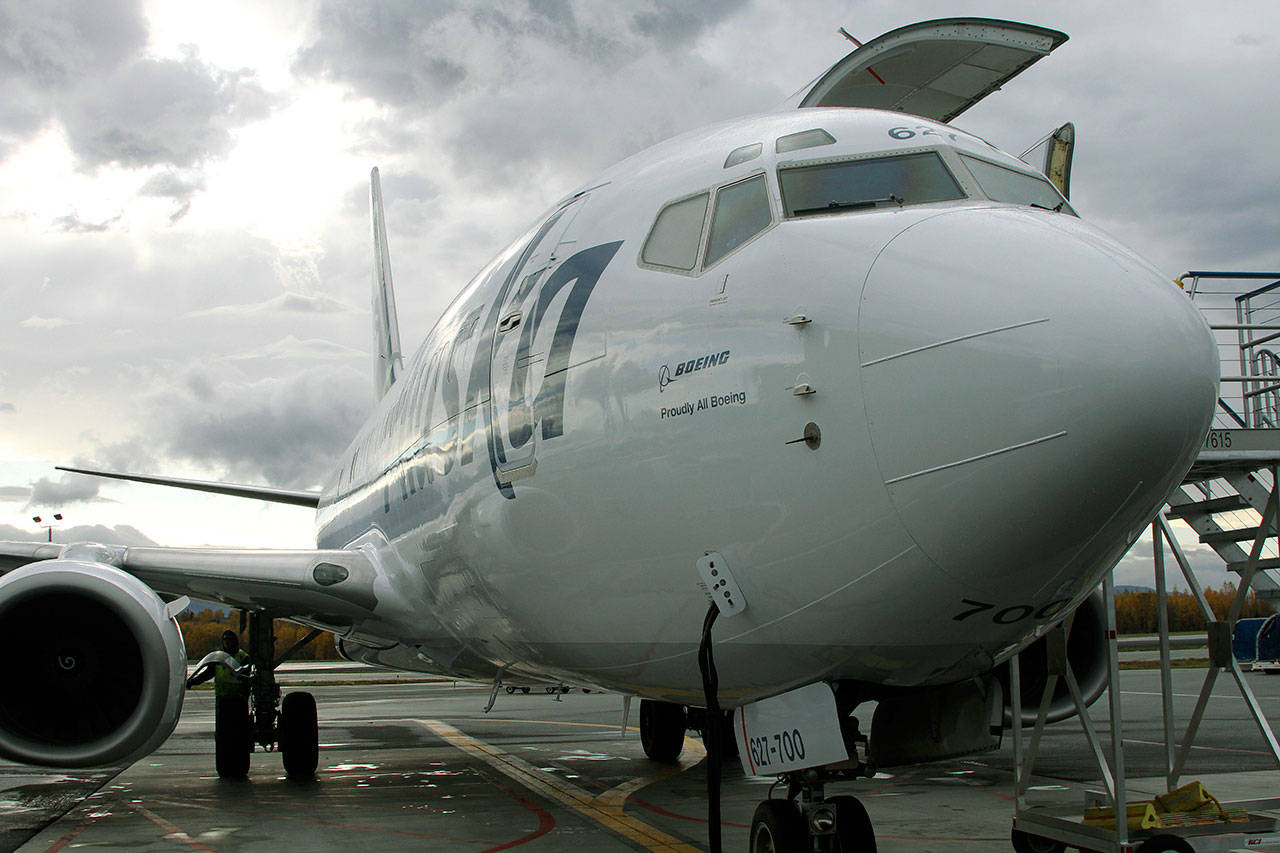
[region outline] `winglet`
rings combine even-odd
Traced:
[[[403,367],[401,348],[392,282],[388,244],[386,235],[384,210],[378,167],[371,169],[371,210],[374,245],[373,289],[372,303],[375,341],[377,346],[377,359],[375,365],[375,392],[379,400],[396,380]]]

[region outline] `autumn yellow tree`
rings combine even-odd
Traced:
[[[210,652],[221,648],[221,634],[228,629],[239,633],[239,616],[235,613],[208,608],[198,612],[186,611],[177,618],[183,635],[189,660],[199,660]],[[293,656],[298,660],[330,660],[339,658],[332,633],[324,633]],[[310,629],[287,621],[275,620],[274,629],[276,636],[276,653],[280,654],[305,636]],[[241,635],[241,644],[247,643],[247,636]]]
[[[1151,591],[1129,591],[1119,593],[1115,596],[1117,627],[1118,632],[1124,634],[1156,633],[1158,627],[1156,594]],[[1194,596],[1188,591],[1174,590],[1167,595],[1170,632],[1207,631],[1207,621]],[[1237,592],[1236,584],[1225,582],[1220,587],[1205,589],[1205,596],[1217,619],[1225,619]],[[1240,618],[1265,617],[1273,612],[1266,602],[1259,598],[1251,591],[1241,611]]]

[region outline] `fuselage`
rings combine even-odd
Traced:
[[[1124,247],[1076,217],[1051,186],[1020,161],[959,130],[904,114],[860,109],[804,109],[740,119],[671,140],[620,163],[559,204],[486,267],[454,300],[347,451],[321,502],[316,532],[320,548],[371,545],[388,571],[376,622],[338,627],[372,662],[482,676],[501,670],[605,686],[690,703],[702,696],[694,652],[707,602],[695,564],[708,551],[720,554],[748,604],[715,628],[722,701],[728,706],[822,678],[907,686],[951,682],[988,670],[1081,601],[1136,538],[1190,465],[1210,419],[1217,383],[1217,355],[1205,323],[1176,286]]]

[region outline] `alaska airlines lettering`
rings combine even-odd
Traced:
[[[546,267],[521,278],[537,246],[559,217],[551,218],[510,269],[480,329],[478,322],[483,309],[476,309],[459,325],[457,334],[431,354],[420,385],[424,388],[424,424],[430,424],[443,413],[443,419],[398,460],[400,497],[405,501],[438,477],[449,475],[455,465],[466,466],[474,457],[472,444],[483,427],[495,484],[504,496],[514,500],[515,492],[503,471],[531,464],[536,448],[536,431],[544,441],[563,435],[566,379],[582,314],[602,273],[619,250],[622,241],[598,245],[576,253],[548,273]],[[523,317],[504,405],[494,397],[497,384],[505,378],[495,363],[498,352],[497,336],[514,330],[514,326],[499,332],[499,319],[517,314]],[[534,382],[534,346],[544,325],[554,316],[540,384]],[[477,338],[471,357],[465,398],[458,378],[472,337]],[[383,512],[390,512],[392,484],[389,480],[383,487]],[[558,312],[551,310],[559,294],[568,291]],[[421,457],[425,464],[411,464]]]

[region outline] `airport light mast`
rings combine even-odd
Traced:
[[[33,521],[39,525],[44,526],[48,532],[48,542],[52,543],[52,531],[55,524],[49,523],[43,523],[43,518],[40,516],[34,516]],[[54,513],[52,516],[53,521],[59,521],[63,520],[63,515],[60,513]]]

